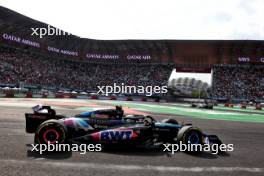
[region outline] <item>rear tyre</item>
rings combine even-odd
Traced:
[[[41,124],[36,131],[35,136],[35,143],[42,144],[48,144],[48,141],[50,144],[59,143],[66,143],[67,137],[67,133],[63,125],[57,122],[58,121],[47,121]]]

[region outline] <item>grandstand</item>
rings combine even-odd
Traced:
[[[245,65],[241,66],[235,65],[221,65],[219,66],[214,66],[213,71],[214,69],[213,81],[214,79],[213,86],[213,94],[214,98],[218,99],[222,99],[242,101],[260,101],[264,99],[264,67],[260,65],[259,66],[255,65]]]
[[[192,72],[212,73],[212,97],[216,99],[229,101],[234,99],[243,101],[252,100],[262,101],[264,98],[264,91],[263,87],[264,83],[263,75],[264,51],[264,41],[218,40],[144,40],[101,40],[85,39],[72,35],[60,36],[52,35],[40,37],[31,35],[32,31],[30,29],[34,27],[47,27],[47,24],[37,21],[0,6],[0,87],[18,87],[22,84],[26,86],[40,89],[59,90],[66,90],[82,92],[91,92],[95,91],[97,86],[108,85],[114,82],[119,84],[123,83],[127,85],[158,86],[168,85],[168,82],[172,69],[177,67],[179,71]],[[204,85],[195,80],[185,80],[190,87],[202,87],[208,89],[208,85]],[[183,80],[174,80],[174,82],[180,82]]]
[[[121,85],[123,83],[127,85],[144,86],[161,86],[166,85],[172,68],[168,65],[146,64],[148,65],[132,64],[128,65],[122,64],[112,64],[77,62],[68,60],[54,59],[34,54],[25,53],[19,50],[3,47],[0,48],[1,53],[0,57],[1,61],[0,66],[0,75],[1,73],[0,81],[2,84],[11,85],[11,87],[18,87],[22,81],[25,84],[40,87],[44,87],[47,89],[66,89],[90,92],[96,90],[98,86],[112,85],[114,83]]]

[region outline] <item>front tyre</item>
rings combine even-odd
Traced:
[[[185,144],[203,144],[203,141],[201,132],[199,130],[190,128],[190,129],[183,133],[182,139],[182,143]]]
[[[42,144],[49,144],[47,143],[53,144],[57,142],[58,143],[66,143],[67,135],[67,133],[63,125],[56,121],[52,120],[51,121],[47,121],[41,124],[36,131],[35,136],[35,143]]]

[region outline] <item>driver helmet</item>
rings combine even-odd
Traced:
[[[123,117],[124,113],[123,108],[122,110],[122,106],[116,106],[116,110],[117,118],[121,119]]]

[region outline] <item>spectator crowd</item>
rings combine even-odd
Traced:
[[[213,97],[218,98],[224,98],[229,100],[232,99],[245,99],[249,100],[264,99],[264,66],[258,65],[220,65],[213,68]]]
[[[68,60],[56,59],[46,56],[42,56],[14,49],[4,47],[0,47],[0,84],[12,84],[18,87],[21,82],[26,85],[42,86],[55,88],[56,90],[63,89],[90,91],[96,91],[98,86],[113,85],[114,82],[118,85],[124,84],[130,86],[163,86],[168,84],[168,80],[173,67],[169,65],[145,64],[123,64],[125,63],[114,64],[92,63]],[[264,66],[256,65],[218,65],[213,67],[213,76],[212,95],[214,98],[231,99],[247,99],[249,100],[264,99]]]
[[[113,83],[138,86],[160,86],[167,85],[170,74],[172,70],[172,67],[168,65],[138,64],[105,64],[81,62],[51,58],[47,56],[42,56],[14,49],[4,47],[0,47],[0,84],[13,84],[17,86],[22,82],[26,84],[39,86],[54,87],[58,89],[65,88],[73,90],[81,90],[86,91],[97,90],[97,86],[113,85]]]

